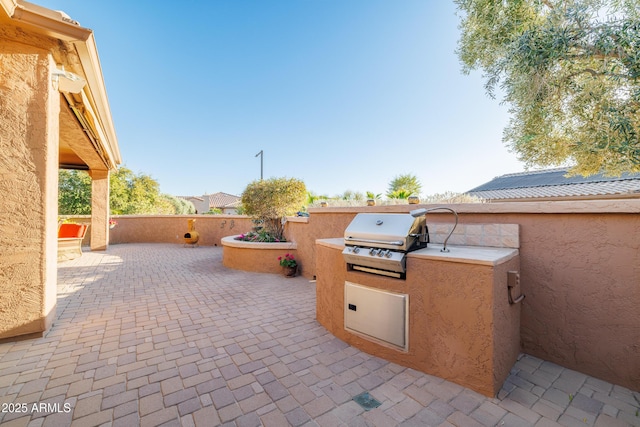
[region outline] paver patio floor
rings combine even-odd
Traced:
[[[522,355],[497,398],[488,398],[450,382],[367,355],[330,335],[315,319],[315,284],[302,277],[291,278],[230,270],[222,266],[222,249],[217,247],[186,248],[165,244],[127,244],[110,246],[108,252],[87,252],[79,259],[59,264],[57,321],[43,338],[0,344],[0,424],[4,426],[207,426],[224,425],[247,426],[392,426],[396,425],[415,426],[640,426],[640,394],[527,355]],[[382,405],[367,412],[351,399],[366,390]]]

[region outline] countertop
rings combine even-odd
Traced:
[[[477,246],[461,246],[447,245],[448,252],[441,252],[443,245],[429,243],[427,248],[422,249],[411,252],[406,257],[413,258],[472,264],[490,265],[491,266],[500,264],[511,259],[519,254],[518,249]],[[344,249],[344,238],[332,238],[330,239],[320,239],[316,240],[316,244],[340,250]]]

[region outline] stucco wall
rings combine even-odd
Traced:
[[[52,87],[50,71],[55,65],[48,50],[28,46],[29,37],[4,24],[0,34],[0,64],[2,75],[0,82],[0,196],[3,200],[0,204],[0,339],[25,334],[40,333],[48,328],[55,314],[56,286],[56,243],[58,127],[60,96]]]
[[[194,226],[200,237],[198,244],[204,246],[220,246],[223,237],[245,233],[251,230],[254,225],[248,217],[235,215],[154,215],[146,216],[129,215],[125,216],[112,216],[118,222],[117,226],[109,231],[109,244],[144,242],[149,243],[171,243],[184,244],[183,235],[188,232],[188,219],[196,219]]]

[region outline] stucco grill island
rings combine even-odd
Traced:
[[[458,214],[449,208],[436,207],[428,209],[418,209],[406,214],[378,213],[358,213],[345,229],[343,238],[316,240],[317,260],[316,311],[318,321],[337,337],[362,350],[395,363],[450,380],[489,396],[495,396],[519,355],[520,298],[509,298],[509,291],[519,294],[519,283],[508,280],[518,275],[520,265],[518,248],[454,245],[448,246],[448,241],[458,226]],[[424,215],[435,210],[446,210],[453,214],[455,221],[433,224],[433,228],[441,233],[430,232]],[[475,224],[461,224],[462,233]]]

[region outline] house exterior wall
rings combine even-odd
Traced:
[[[0,339],[27,334],[40,334],[49,327],[55,314],[57,250],[57,180],[60,95],[51,83],[51,70],[56,66],[48,49],[31,47],[28,36],[4,24],[0,34],[0,65],[2,72],[0,83],[0,196],[3,200],[0,204]]]

